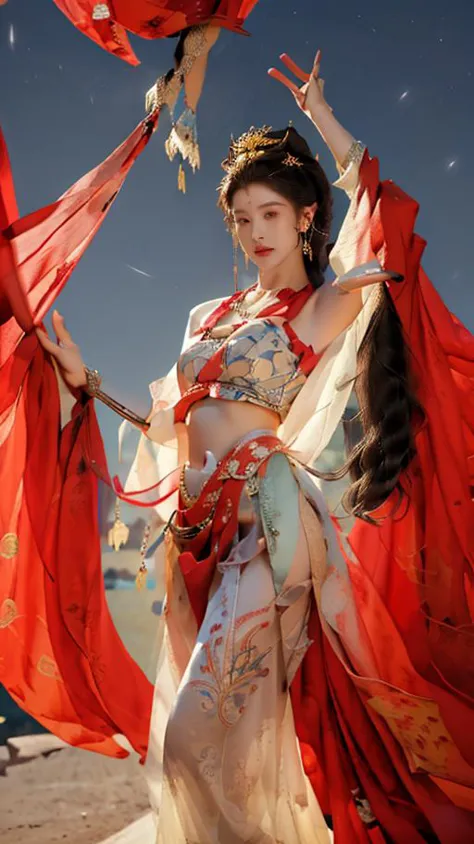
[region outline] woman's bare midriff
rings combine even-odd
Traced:
[[[237,401],[207,398],[192,406],[184,426],[187,445],[187,460],[190,466],[197,469],[202,468],[205,462],[205,452],[210,450],[218,461],[241,439],[254,430],[270,430],[276,432],[280,424],[280,417],[276,412],[245,401]]]
[[[281,421],[278,413],[247,401],[237,401],[206,398],[192,406],[185,424],[179,426],[180,447],[190,467],[200,469],[205,464],[205,451],[211,451],[219,461],[240,439],[255,430],[270,430],[276,433]],[[304,343],[309,344],[314,342],[315,309],[322,291],[317,290],[308,300],[298,315],[290,324]],[[232,324],[239,319],[234,313],[229,312],[214,330],[214,335],[218,335],[219,329],[230,332]],[[184,393],[190,385],[182,381],[178,372],[181,392]],[[284,324],[284,318],[272,317],[274,324]]]

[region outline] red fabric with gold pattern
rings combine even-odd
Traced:
[[[180,507],[176,514],[176,525],[180,528],[193,527],[207,521],[207,525],[197,533],[195,538],[186,540],[185,550],[178,556],[178,561],[188,593],[190,602],[199,628],[204,618],[207,606],[209,591],[218,561],[225,559],[238,529],[238,514],[240,498],[245,485],[251,475],[264,473],[266,463],[273,453],[285,450],[277,436],[269,435],[260,435],[242,445],[237,444],[218,464],[211,476],[205,482],[196,502],[186,508],[180,497]],[[254,451],[266,449],[267,453],[264,457],[256,458]]]
[[[244,35],[248,34],[241,26],[256,4],[256,0],[184,0],[115,0],[99,3],[94,0],[54,0],[55,4],[78,29],[101,47],[132,65],[139,65],[139,61],[130,45],[127,31],[148,39],[157,39],[179,34],[183,30],[193,26],[210,23]],[[103,18],[97,17],[100,10]]]
[[[474,839],[474,637],[473,618],[474,506],[473,502],[474,452],[474,338],[443,303],[419,264],[425,243],[413,230],[419,205],[391,182],[379,182],[378,162],[366,153],[361,166],[357,202],[351,206],[353,239],[366,240],[364,253],[405,276],[403,285],[388,285],[402,323],[410,353],[409,358],[426,420],[416,435],[417,456],[400,478],[408,497],[394,518],[390,514],[396,494],[372,516],[387,516],[379,527],[357,520],[348,538],[357,562],[345,555],[356,608],[371,656],[375,660],[379,679],[359,676],[347,658],[339,658],[313,615],[311,637],[315,640],[291,689],[296,724],[306,769],[323,809],[333,816],[336,841],[347,842],[371,841],[371,830],[350,826],[351,770],[383,828],[394,841],[422,842],[419,830],[436,834],[441,842],[463,844]],[[344,609],[339,615],[340,641],[344,642]]]
[[[0,132],[0,591],[0,680],[17,703],[50,730],[71,744],[121,758],[129,754],[115,742],[112,735],[123,732],[142,757],[146,753],[153,689],[120,640],[109,613],[102,580],[100,539],[97,521],[97,476],[83,456],[91,453],[99,465],[106,461],[92,403],[76,404],[71,421],[62,431],[57,378],[51,363],[31,329],[40,323],[103,221],[132,164],[145,146],[157,121],[144,121],[107,160],[83,177],[55,203],[18,220],[6,145]]]
[[[417,435],[417,457],[401,478],[410,496],[405,517],[389,518],[377,528],[358,521],[349,538],[358,564],[345,555],[357,609],[378,670],[378,678],[357,676],[314,611],[310,628],[312,644],[290,689],[305,768],[324,811],[332,815],[337,844],[376,841],[381,832],[362,821],[354,806],[353,790],[366,797],[383,830],[394,842],[424,842],[421,831],[435,832],[441,842],[464,844],[474,838],[472,773],[474,765],[472,643],[474,526],[472,494],[474,479],[474,339],[446,308],[419,265],[425,243],[413,231],[418,205],[391,182],[379,183],[378,164],[366,154],[361,167],[359,201],[354,208],[354,237],[369,237],[370,252],[406,278],[391,291],[411,350],[411,363],[427,418]],[[105,460],[92,404],[76,405],[72,421],[61,431],[57,382],[50,362],[29,331],[51,305],[103,219],[131,165],[149,138],[144,123],[110,158],[49,207],[16,222],[11,179],[3,150],[0,172],[1,211],[6,225],[0,239],[1,323],[0,416],[0,656],[0,680],[23,708],[70,743],[116,756],[126,755],[111,736],[122,731],[142,755],[146,749],[153,688],[124,649],[108,614],[102,587],[97,519],[97,479],[82,457],[86,453],[101,466]],[[195,565],[196,555],[179,561],[199,617],[209,572]],[[219,549],[225,550],[233,525],[222,510]],[[242,480],[231,476],[222,483],[236,495]]]

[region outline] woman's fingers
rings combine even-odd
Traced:
[[[278,69],[274,68],[270,68],[268,71],[268,75],[280,82],[292,92],[292,93],[297,94],[299,90],[298,86],[285,77]]]
[[[308,86],[312,78],[320,82],[321,93],[323,91],[324,81],[318,79],[321,60],[321,50],[318,49],[315,57],[311,74],[308,74],[304,71],[285,53],[281,54],[280,58],[287,68],[304,83],[302,87],[295,84],[276,68],[270,68],[267,73],[288,88],[295,96],[299,104],[304,104]]]
[[[60,350],[57,344],[50,340],[47,334],[42,329],[37,328],[35,331],[39,341],[45,350],[56,358]]]
[[[315,57],[312,70],[311,75],[317,77],[319,74],[321,62],[321,50],[318,49],[318,50]]]
[[[282,61],[291,72],[303,82],[309,82],[310,75],[304,71],[285,53],[284,53],[279,56]]]
[[[64,318],[56,309],[52,316],[52,324],[58,340],[61,343],[65,346],[74,345],[74,342],[70,334],[65,325]]]

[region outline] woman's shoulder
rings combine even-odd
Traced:
[[[223,302],[226,297],[217,298],[205,301],[194,306],[191,310],[189,316],[190,319],[201,318],[211,312]]]
[[[183,348],[186,346],[190,338],[213,311],[217,307],[223,302],[226,297],[217,298],[205,301],[194,306],[189,313],[184,339]]]

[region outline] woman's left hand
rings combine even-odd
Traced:
[[[319,75],[321,60],[321,50],[317,50],[312,70],[309,74],[304,71],[285,53],[281,54],[280,58],[289,70],[305,84],[299,87],[289,79],[281,72],[275,68],[270,68],[267,73],[273,78],[280,82],[292,92],[299,108],[312,120],[314,121],[318,113],[322,108],[331,109],[324,97],[324,80]]]

